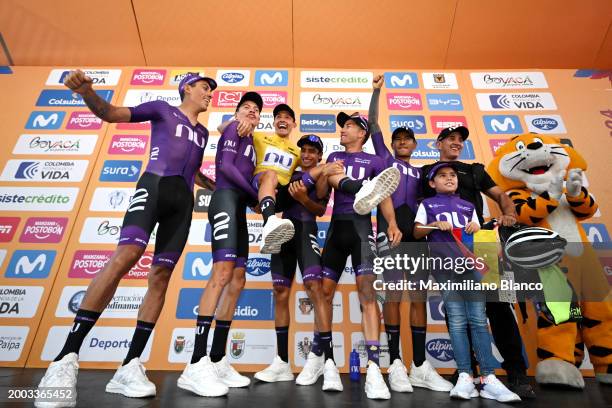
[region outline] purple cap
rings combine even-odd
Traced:
[[[178,88],[179,94],[183,97],[185,87],[194,83],[201,80],[206,81],[209,85],[212,92],[217,88],[217,84],[215,80],[209,77],[205,77],[200,75],[199,73],[189,72],[183,78],[180,82]]]
[[[432,181],[438,171],[443,168],[451,168],[456,171],[456,167],[454,163],[446,161],[442,161],[437,163],[432,166],[427,175],[428,180]]]
[[[366,135],[369,135],[370,131],[369,125],[367,119],[357,112],[350,115],[344,112],[340,112],[337,116],[337,122],[342,128],[349,119],[353,121],[360,127],[366,131]]]

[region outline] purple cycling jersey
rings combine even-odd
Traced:
[[[290,205],[283,213],[283,218],[296,220],[304,222],[316,221],[316,215],[311,212],[305,207],[297,201],[293,200]],[[327,203],[329,196],[325,199],[318,199],[316,193],[316,188],[311,188],[308,192],[308,196],[312,201],[322,203]],[[304,173],[301,171],[295,171],[292,176],[290,182],[301,180]]]
[[[215,161],[216,167],[216,189],[232,189],[243,192],[249,195],[251,199],[257,199],[257,192],[251,184],[251,180],[255,166],[255,154],[252,136],[243,137],[239,137],[237,131],[237,127],[239,123],[236,120],[226,127],[221,136],[218,144]]]
[[[372,134],[372,140],[376,155],[383,159],[387,167],[396,167],[400,172],[401,178],[398,186],[396,190],[392,195],[393,207],[397,208],[405,204],[409,206],[412,210],[416,212],[417,206],[417,201],[421,195],[421,170],[400,159],[395,158],[385,144],[382,132],[379,131]]]
[[[415,223],[417,222],[426,225],[438,221],[444,221],[448,222],[455,228],[464,228],[468,223],[473,222],[479,223],[473,204],[460,198],[458,194],[442,194],[438,193],[433,197],[424,199],[419,206],[417,212],[415,219]],[[428,242],[455,242],[451,232],[435,230],[427,235]]]
[[[149,161],[145,171],[162,177],[169,176],[180,176],[184,178],[189,187],[193,190],[195,175],[200,167],[209,133],[207,129],[198,122],[194,127],[187,117],[176,107],[170,105],[164,101],[151,101],[129,108],[131,113],[130,122],[138,122],[151,121],[151,144]]]
[[[343,159],[346,175],[354,180],[361,180],[370,179],[374,177],[387,167],[381,158],[375,155],[369,154],[362,151],[353,153],[341,152],[335,152],[330,154],[327,161],[329,163]],[[355,196],[352,194],[346,193],[339,190],[335,190],[334,195],[334,201],[333,214],[355,214],[353,207]]]

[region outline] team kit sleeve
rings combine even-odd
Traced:
[[[474,209],[472,213],[472,217],[470,222],[472,222],[478,224],[480,227],[480,223],[477,214],[476,210]]]
[[[134,107],[129,107],[130,113],[131,113],[130,122],[143,122],[153,120],[160,120],[162,115],[163,109],[167,107],[167,103],[160,101],[151,101],[138,105]]]
[[[225,129],[219,142],[219,146],[221,146],[221,151],[220,158],[216,166],[216,170],[225,176],[227,180],[231,180],[238,188],[251,196],[251,198],[257,199],[257,193],[250,183],[235,165],[238,153],[237,147],[238,148],[240,141],[237,131],[238,122],[233,122]]]
[[[423,225],[427,225],[427,215],[425,207],[423,203],[420,203],[418,207],[414,222],[419,223]]]

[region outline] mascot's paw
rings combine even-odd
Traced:
[[[579,369],[578,369],[573,365],[563,360],[547,359],[538,363],[536,367],[536,380],[539,384],[558,385],[563,385],[579,389],[583,389],[585,385],[583,377]]]

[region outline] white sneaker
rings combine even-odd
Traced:
[[[219,362],[213,363],[216,367],[219,379],[228,387],[233,388],[247,387],[250,383],[250,379],[247,377],[242,375],[235,370],[230,364],[225,355]]]
[[[310,385],[315,384],[321,375],[323,374],[325,361],[323,355],[319,356],[310,351],[307,357],[306,362],[302,370],[296,379],[296,385]]]
[[[420,387],[429,389],[434,391],[445,392],[450,392],[453,388],[452,383],[446,380],[441,376],[437,372],[426,359],[420,367],[415,366],[414,362],[412,362],[409,378],[410,383],[415,387]]]
[[[261,246],[260,253],[271,254],[280,253],[281,245],[294,237],[294,224],[289,219],[281,219],[274,215],[268,218],[267,222],[263,226]]]
[[[392,365],[388,369],[388,374],[389,382],[391,390],[398,392],[413,392],[413,388],[409,380],[406,367],[400,359],[395,359]]]
[[[324,378],[322,388],[323,391],[343,391],[343,386],[340,377],[339,372],[335,363],[332,359],[328,359],[325,363],[323,373]]]
[[[290,364],[284,361],[278,356],[276,356],[273,361],[272,364],[263,370],[258,372],[253,376],[260,381],[269,382],[290,381],[294,381],[294,376],[291,370]]]
[[[218,397],[226,395],[230,390],[218,377],[216,366],[211,362],[209,357],[205,356],[200,359],[200,361],[194,364],[187,364],[182,374],[177,381],[177,387],[193,392],[198,395],[206,397]]]
[[[78,357],[76,353],[69,353],[60,360],[56,362],[52,362],[49,366],[39,384],[37,388],[62,388],[70,391],[70,398],[65,400],[54,402],[50,402],[39,399],[36,400],[34,406],[40,408],[75,407],[77,395],[76,387],[78,370]]]
[[[478,397],[479,394],[475,387],[472,376],[464,372],[460,373],[456,384],[450,392],[450,397],[453,398],[468,400],[475,397]]]
[[[368,214],[381,202],[395,191],[400,181],[400,174],[399,170],[393,167],[391,167],[384,170],[370,181],[365,181],[359,191],[355,196],[353,208],[356,213],[363,215]]]
[[[510,391],[493,373],[485,377],[481,377],[482,390],[480,391],[480,395],[482,398],[493,399],[499,402],[516,402],[521,401],[521,398],[516,394]]]
[[[374,363],[370,361],[368,364],[368,367],[366,375],[365,390],[367,398],[372,399],[390,399],[391,396],[388,388],[384,380],[379,367]]]
[[[148,397],[156,395],[156,385],[150,381],[145,374],[146,370],[138,358],[133,358],[128,364],[120,366],[113,377],[106,386],[105,392],[121,394],[127,397],[138,398]]]

